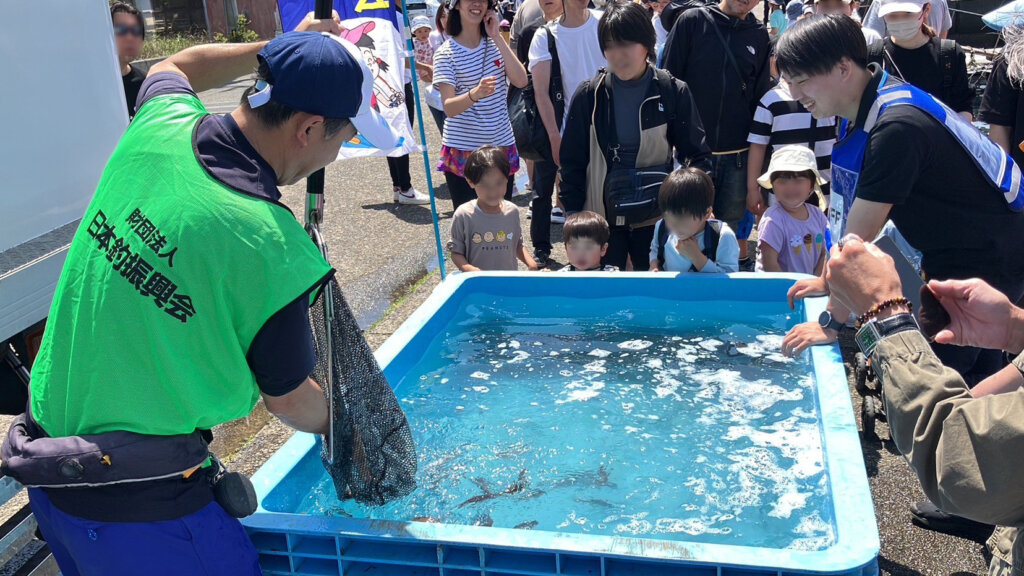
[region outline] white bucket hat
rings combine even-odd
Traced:
[[[774,150],[768,170],[758,178],[758,184],[767,189],[772,189],[772,175],[779,172],[798,172],[811,171],[815,174],[814,189],[821,196],[821,185],[828,183],[819,174],[817,168],[817,161],[813,151],[805,146],[797,145],[789,145]]]

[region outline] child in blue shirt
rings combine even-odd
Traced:
[[[664,217],[656,223],[649,257],[651,271],[722,273],[738,271],[739,246],[734,232],[723,222],[711,219],[714,196],[714,186],[710,177],[703,171],[695,168],[684,168],[675,171],[666,178],[659,191],[659,204]]]
[[[770,34],[774,37],[779,35],[786,30],[788,23],[787,14],[783,11],[782,0],[768,0],[771,9],[768,26]]]

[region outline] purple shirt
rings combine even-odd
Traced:
[[[815,267],[825,249],[824,234],[828,222],[819,208],[807,204],[808,219],[799,220],[792,216],[778,203],[768,209],[764,214],[759,225],[759,243],[766,244],[778,252],[778,261],[783,272],[814,274]],[[760,251],[759,252],[755,271],[764,271]]]

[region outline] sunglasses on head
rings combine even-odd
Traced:
[[[138,37],[142,37],[144,31],[142,27],[137,25],[131,26],[117,24],[119,25],[114,25],[114,30],[116,35],[119,36],[132,35]]]

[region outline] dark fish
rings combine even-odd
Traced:
[[[480,526],[489,527],[493,526],[493,520],[488,514],[484,513],[479,515],[478,515],[474,523],[475,526]]]
[[[441,524],[440,520],[434,518],[429,516],[419,516],[413,518],[413,522],[436,523]]]
[[[579,503],[584,504],[594,505],[606,508],[613,508],[615,509],[622,508],[622,505],[617,505],[603,499],[587,499],[575,498],[574,500]]]
[[[538,521],[534,520],[532,521],[524,522],[515,526],[514,529],[523,529],[528,530],[533,528],[538,525]]]
[[[590,484],[596,487],[604,487],[617,488],[616,484],[609,481],[609,475],[602,464],[597,471],[578,474],[573,474],[566,478],[555,483],[554,487],[574,486],[584,484]]]
[[[491,492],[487,483],[483,478],[476,478],[471,481],[481,489],[485,493],[470,498],[458,505],[457,508],[461,508],[468,505],[486,501],[506,495],[511,495],[522,491],[530,484],[526,477],[527,472],[524,468],[520,473],[518,479],[502,491],[497,493]]]

